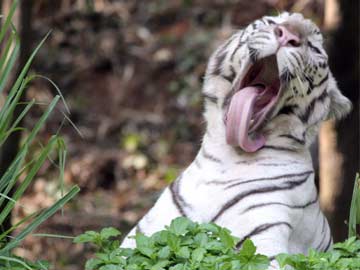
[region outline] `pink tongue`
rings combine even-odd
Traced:
[[[259,135],[255,138],[249,138],[249,127],[251,118],[253,114],[255,101],[259,94],[259,89],[252,86],[250,86],[240,90],[232,97],[228,112],[227,111],[226,128],[226,139],[228,144],[233,145],[239,145],[244,151],[249,152],[255,152],[265,144],[265,139],[263,135]]]

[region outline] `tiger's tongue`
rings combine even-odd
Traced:
[[[244,151],[249,152],[255,152],[265,144],[265,139],[263,135],[259,134],[255,135],[256,134],[249,135],[249,131],[250,121],[254,113],[254,106],[257,98],[260,94],[261,90],[262,89],[254,86],[250,86],[242,89],[233,95],[227,114],[226,121],[226,139],[228,144],[233,145],[239,145]]]

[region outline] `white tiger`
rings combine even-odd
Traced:
[[[231,230],[234,235],[241,238],[236,247],[240,247],[246,238],[251,238],[258,248],[258,252],[269,256],[272,260],[271,264],[274,269],[278,267],[274,257],[278,253],[306,253],[310,247],[323,251],[328,250],[332,243],[332,239],[328,223],[321,211],[319,205],[311,158],[308,148],[316,135],[321,122],[330,118],[339,119],[351,110],[351,102],[342,95],[328,67],[327,55],[323,48],[323,38],[317,26],[299,14],[283,13],[275,17],[266,16],[254,22],[244,29],[237,32],[215,51],[211,57],[208,65],[203,88],[205,103],[204,115],[207,125],[201,148],[194,161],[162,194],[154,206],[141,220],[128,236],[133,236],[137,230],[148,235],[164,228],[173,219],[179,216],[185,216],[197,222],[214,222]],[[134,239],[125,238],[122,247],[134,247]]]

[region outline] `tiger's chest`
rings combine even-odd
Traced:
[[[233,218],[245,217],[241,214],[246,212],[252,207],[275,201],[280,204],[293,205],[299,205],[308,201],[317,195],[313,180],[313,170],[312,165],[308,160],[292,159],[277,159],[270,157],[266,158],[262,158],[241,161],[232,163],[216,164],[212,161],[202,161],[200,166],[195,162],[184,171],[175,184],[178,193],[181,198],[186,203],[184,210],[188,216],[194,220],[201,222],[207,222],[211,221],[216,222],[222,219],[225,214],[233,212],[237,215]]]

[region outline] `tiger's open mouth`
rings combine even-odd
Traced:
[[[243,79],[237,82],[235,88],[235,93],[232,97],[226,115],[226,139],[228,144],[240,146],[245,152],[253,152],[265,145],[265,137],[261,134],[258,131],[268,118],[280,97],[280,82],[276,56],[273,55],[260,60],[250,67]]]

